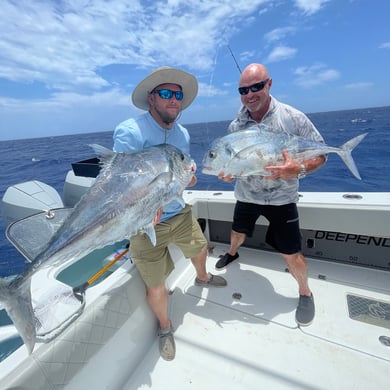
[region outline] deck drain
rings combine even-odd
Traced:
[[[390,347],[390,337],[386,336],[380,336],[379,339],[380,342],[384,345],[388,347]]]
[[[236,300],[240,300],[242,298],[242,294],[238,292],[236,292],[232,294],[232,298]]]
[[[347,300],[349,315],[351,319],[374,325],[379,326],[390,329],[390,303],[385,302],[354,295],[347,294]]]

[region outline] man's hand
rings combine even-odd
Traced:
[[[263,177],[266,179],[278,179],[280,178],[285,180],[290,179],[297,178],[297,174],[301,171],[301,164],[297,161],[292,159],[289,155],[286,150],[282,150],[282,154],[285,161],[283,165],[272,166],[268,166],[263,169],[270,170],[271,174]]]
[[[223,172],[222,172],[218,174],[218,178],[226,182],[231,182],[235,179],[234,178],[231,174],[228,174],[226,177]]]
[[[163,209],[161,206],[157,211],[157,212],[153,220],[153,226],[157,225],[159,223],[162,213]]]
[[[197,177],[194,175],[191,180],[187,186],[188,187],[192,187],[196,185],[197,181]]]

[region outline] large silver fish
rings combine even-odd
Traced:
[[[310,141],[303,137],[290,134],[283,131],[271,131],[268,126],[258,125],[245,130],[234,132],[213,141],[209,149],[204,156],[202,172],[206,174],[215,175],[222,173],[226,176],[232,174],[232,177],[244,177],[253,175],[266,176],[272,173],[264,169],[266,166],[275,165],[281,165],[285,162],[281,152],[284,148],[293,159],[302,162],[314,157],[331,153],[337,153],[355,177],[361,179],[360,175],[351,154],[352,151],[368,133],[362,134],[348,141],[340,147],[332,147],[322,143]]]
[[[102,170],[91,187],[50,240],[43,251],[33,260],[21,274],[0,278],[0,303],[7,311],[30,353],[34,347],[36,339],[35,319],[31,301],[31,276],[42,267],[49,267],[69,259],[81,258],[94,250],[125,239],[142,230],[148,234],[152,242],[156,242],[153,220],[159,208],[174,200],[184,204],[182,197],[183,190],[190,182],[195,172],[196,166],[193,160],[172,145],[161,145],[150,147],[138,152],[124,153],[115,153],[98,145],[92,145],[103,163]]]

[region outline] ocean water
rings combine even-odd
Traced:
[[[368,133],[367,137],[354,149],[353,156],[362,178],[361,182],[355,178],[336,154],[330,154],[326,165],[300,182],[300,191],[380,192],[390,192],[390,107],[381,107],[354,110],[316,113],[308,115],[324,137],[327,144],[333,146],[339,146],[348,140],[362,133]],[[63,185],[67,173],[71,168],[71,163],[93,157],[94,153],[87,144],[97,143],[112,149],[112,131],[102,132],[0,142],[1,169],[0,178],[0,197],[2,198],[7,188],[12,185],[31,180],[39,180],[53,187],[62,195]],[[229,121],[185,125],[191,134],[191,153],[198,166],[198,181],[194,189],[218,190],[233,190],[233,183],[223,183],[214,176],[202,175],[201,170],[202,158],[212,140],[226,134]],[[0,268],[11,262],[23,261],[20,255],[5,238],[5,227],[1,218],[0,225]]]

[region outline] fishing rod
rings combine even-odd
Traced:
[[[117,256],[107,264],[91,277],[90,278],[89,280],[85,282],[80,285],[73,288],[73,293],[76,298],[81,302],[83,302],[85,292],[88,287],[102,275],[117,262],[125,255],[129,252],[129,248],[128,245],[124,251],[123,251]]]
[[[239,66],[233,53],[231,49],[229,44],[227,45],[231,55],[232,56],[234,61],[238,69],[241,75],[242,72]]]

